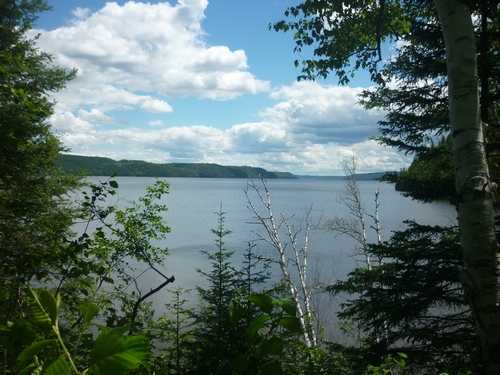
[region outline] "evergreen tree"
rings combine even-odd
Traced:
[[[248,296],[262,292],[261,288],[255,288],[258,286],[264,285],[270,279],[271,275],[270,270],[269,272],[270,263],[267,259],[261,258],[254,253],[255,243],[251,243],[247,243],[247,248],[244,254],[243,266],[241,270],[241,278],[242,286],[240,292],[242,296]],[[245,324],[248,326],[258,313],[254,305],[247,300],[244,312]],[[271,295],[273,294],[273,290],[267,292]]]
[[[173,298],[172,302],[166,304],[167,313],[160,317],[159,322],[153,324],[160,335],[155,337],[155,341],[160,342],[164,347],[165,354],[157,357],[154,364],[156,368],[157,374],[161,372],[176,375],[189,373],[192,366],[188,361],[188,353],[192,340],[192,316],[195,308],[186,307],[190,300],[183,296],[190,293],[191,289],[186,289],[179,287],[169,291],[173,293]]]
[[[241,279],[242,273],[235,268],[230,261],[235,251],[228,251],[225,247],[224,238],[232,232],[225,227],[225,214],[221,208],[218,214],[218,228],[210,230],[216,237],[215,242],[217,251],[213,252],[206,250],[201,251],[211,262],[211,271],[196,270],[207,280],[207,287],[196,287],[200,300],[200,310],[194,314],[193,347],[191,351],[191,363],[197,367],[189,373],[200,374],[231,373],[227,365],[228,361],[235,357],[244,350],[244,329],[243,325],[232,326],[229,310],[229,305],[234,296],[241,293],[242,283]]]
[[[416,156],[408,169],[404,169],[394,177],[396,191],[397,190],[405,192],[404,195],[426,202],[446,198],[449,202],[455,203],[455,189],[453,163],[452,144],[451,137],[442,137],[438,145],[429,147],[429,150]]]
[[[50,9],[44,0],[6,0],[0,2],[0,272],[2,279],[0,286],[0,325],[5,326],[12,324],[25,308],[26,284],[33,280],[42,280],[49,277],[55,265],[67,256],[64,239],[71,235],[71,226],[74,214],[66,199],[66,194],[78,185],[78,178],[61,173],[54,165],[55,159],[59,157],[64,148],[58,138],[53,134],[47,121],[53,112],[54,102],[49,99],[51,93],[61,90],[74,75],[75,71],[67,71],[53,65],[51,56],[36,47],[36,39],[29,39],[25,34],[33,25],[39,13]],[[4,347],[4,364],[16,358],[13,341],[23,341],[22,335],[13,335],[2,330],[0,345]]]
[[[459,271],[462,265],[457,228],[420,225],[414,222],[408,222],[405,230],[394,232],[390,240],[379,244],[369,244],[369,250],[373,257],[384,259],[383,263],[376,265],[371,269],[359,268],[350,273],[347,281],[340,281],[329,288],[332,292],[351,296],[342,306],[339,316],[343,320],[354,322],[365,334],[362,341],[362,346],[367,345],[370,351],[383,358],[388,355],[394,355],[398,352],[405,352],[414,368],[424,369],[425,373],[437,373],[442,372],[461,373],[471,366],[471,355],[477,343],[473,322],[459,281]],[[376,360],[368,355],[373,364]]]

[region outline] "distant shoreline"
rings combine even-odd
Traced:
[[[382,178],[388,172],[372,172],[370,173],[360,173],[355,175],[357,180],[376,180]],[[296,175],[297,178],[302,179],[309,179],[332,180],[345,180],[348,178],[345,176],[328,176],[306,175]]]
[[[260,176],[270,179],[297,179],[298,177],[288,172],[268,171],[262,168],[245,166],[224,166],[216,164],[206,163],[168,163],[160,164],[135,160],[124,160],[116,161],[112,159],[103,157],[83,156],[64,154],[56,161],[56,165],[67,173],[74,174],[83,174],[89,176],[107,176],[114,175],[124,177],[184,177],[207,178],[259,178]]]
[[[107,176],[114,175],[122,177],[181,177],[204,178],[259,178],[260,176],[270,179],[310,179],[333,180],[345,180],[346,176],[326,176],[304,175],[295,175],[289,172],[268,171],[262,168],[245,166],[223,166],[218,164],[206,163],[164,163],[162,164],[136,160],[123,160],[117,161],[109,158],[101,157],[72,155],[68,154],[63,154],[60,158],[56,160],[56,165],[67,173],[74,174],[83,174],[89,176]],[[381,178],[386,172],[356,174],[358,180],[373,180]]]

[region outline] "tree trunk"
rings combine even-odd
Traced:
[[[454,154],[460,235],[464,265],[462,280],[465,294],[471,307],[479,342],[479,366],[474,373],[492,375],[500,374],[500,339],[499,246],[496,240],[492,194],[485,151],[483,143],[484,138],[481,126],[475,40],[470,9],[459,0],[434,0],[442,26],[446,50],[449,87],[449,105]]]

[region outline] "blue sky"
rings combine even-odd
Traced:
[[[293,53],[294,42],[290,33],[277,33],[268,29],[269,24],[283,19],[286,8],[297,4],[296,0],[180,0],[140,2],[87,0],[47,0],[54,9],[41,15],[32,33],[41,33],[38,46],[53,55],[57,65],[78,69],[78,77],[56,96],[56,112],[50,121],[64,143],[74,154],[111,157],[116,160],[133,159],[160,163],[171,162],[197,162],[259,166],[269,170],[321,175],[342,174],[342,162],[356,153],[360,172],[396,170],[409,164],[410,158],[368,140],[377,134],[377,121],[384,117],[382,112],[365,111],[357,105],[357,95],[371,84],[361,71],[349,86],[337,87],[335,77],[316,82],[296,82],[299,72],[293,63],[295,59],[311,57],[306,51],[299,55]]]

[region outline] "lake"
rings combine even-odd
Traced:
[[[255,232],[262,233],[262,227],[252,224],[253,216],[249,209],[244,191],[247,187],[247,179],[165,178],[170,184],[170,193],[162,199],[169,209],[164,218],[172,229],[164,245],[169,248],[170,253],[163,271],[168,276],[175,275],[176,282],[168,287],[192,288],[204,284],[204,280],[195,269],[209,270],[210,264],[201,250],[216,250],[214,236],[209,230],[217,228],[218,213],[221,207],[225,215],[225,226],[233,232],[224,238],[226,249],[236,252],[233,258],[234,265],[241,264],[248,242],[258,238]],[[346,217],[350,214],[346,206],[338,202],[343,193],[345,181],[339,180],[308,179],[288,180],[268,180],[275,217],[284,214],[297,229],[303,223],[309,208],[314,221],[324,221],[335,216]],[[394,186],[376,181],[357,181],[368,214],[374,214],[374,193],[378,188],[380,205],[379,216],[384,239],[389,239],[391,231],[402,229],[404,220],[414,220],[421,224],[442,225],[456,223],[456,212],[454,207],[444,202],[430,203],[420,203],[404,197],[394,190]],[[336,279],[343,279],[356,265],[355,242],[343,236],[336,236],[330,232],[316,230],[311,237],[309,248],[309,263],[311,274],[325,283],[330,283]],[[135,201],[145,193],[146,186],[154,184],[155,178],[125,177],[115,177],[119,184],[118,197],[124,201]],[[142,281],[143,290],[148,291],[163,281],[159,278],[152,277]],[[165,302],[170,302],[168,296],[156,294],[154,304],[157,310],[161,310]],[[261,254],[272,254],[272,248],[260,241],[254,249]],[[96,182],[107,178],[89,177],[89,181]],[[374,232],[368,231],[369,240],[375,241]],[[252,195],[254,204],[259,208],[257,197]],[[330,316],[338,309],[332,306]],[[331,321],[335,319],[331,316],[324,319]],[[255,181],[257,186],[262,187],[260,181]]]

